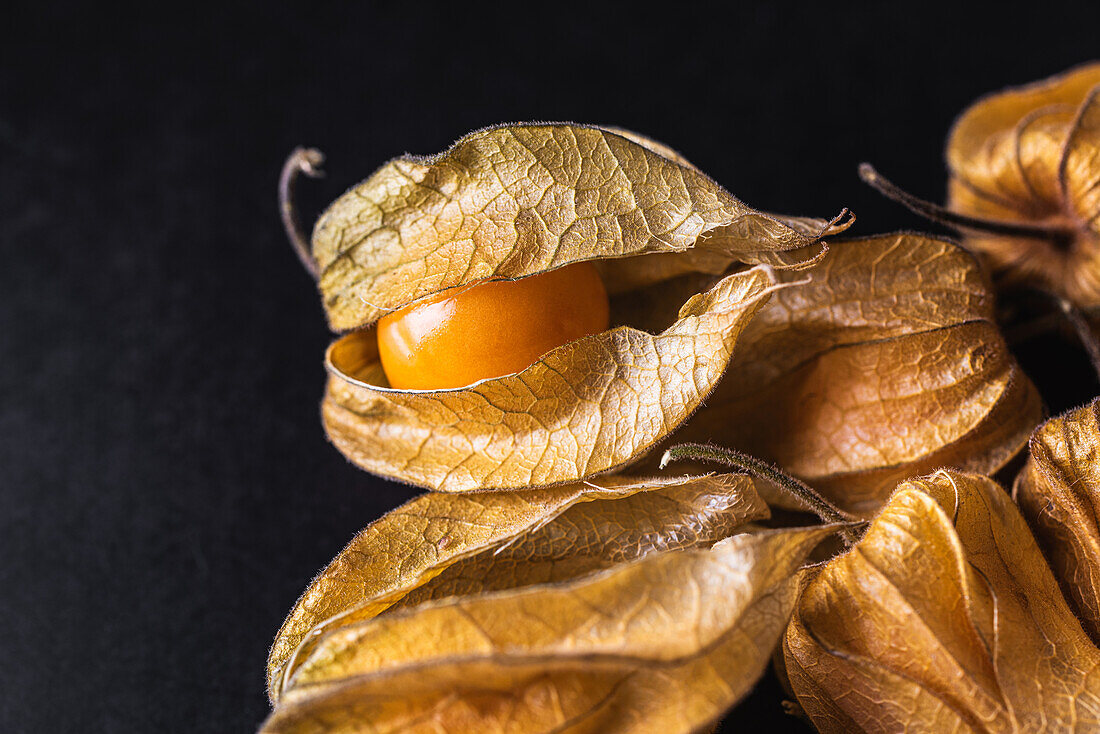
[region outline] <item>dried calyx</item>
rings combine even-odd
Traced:
[[[1100,655],[1066,602],[1031,533],[1009,495],[987,477],[940,470],[934,475],[901,483],[854,549],[828,562],[804,588],[783,641],[784,669],[800,706],[820,732],[883,731],[1092,731],[1100,727],[1100,683],[1095,675]]]
[[[947,142],[946,156],[950,175],[947,206],[940,206],[906,193],[864,163],[859,170],[864,181],[921,216],[954,229],[964,236],[964,244],[988,258],[1003,287],[1017,287],[1022,285],[1048,292],[1062,301],[1061,309],[1075,308],[1094,318],[1100,306],[1100,191],[1095,184],[1100,176],[1100,64],[1092,63],[1036,83],[990,95],[971,106],[955,122]]]
[[[952,243],[906,233],[832,243],[828,254],[820,237],[848,224],[768,215],[747,207],[667,147],[625,131],[573,125],[514,125],[472,133],[437,157],[395,159],[335,202],[316,224],[313,247],[326,309],[333,327],[352,330],[328,349],[329,382],[322,413],[329,438],[349,459],[372,472],[431,489],[453,491],[514,488],[573,481],[636,464],[677,429],[685,441],[712,441],[740,448],[783,467],[848,511],[865,515],[875,510],[898,480],[947,464],[992,472],[1015,454],[1042,412],[1038,397],[1009,354],[992,318],[992,299],[975,260]],[[598,270],[610,300],[611,328],[554,348],[520,371],[443,390],[399,390],[388,386],[371,323],[418,300],[486,279],[518,279],[561,271],[578,261]]]
[[[967,109],[955,123],[948,138],[946,155],[950,176],[946,208],[913,197],[887,181],[865,163],[860,176],[879,191],[925,217],[954,228],[965,235],[967,244],[988,257],[994,268],[1007,283],[1029,283],[1056,293],[1084,310],[1100,306],[1100,197],[1094,184],[1100,172],[1097,155],[1100,145],[1100,64],[1085,65],[1040,82],[990,95]]]
[[[742,329],[776,289],[775,270],[804,268],[819,260],[826,250],[820,236],[843,230],[850,222],[774,216],[749,208],[668,147],[627,131],[566,124],[518,124],[474,132],[433,158],[396,158],[332,204],[315,226],[311,252],[330,325],[337,331],[352,330],[329,348],[327,365],[331,376],[322,414],[331,439],[351,460],[374,472],[430,488],[456,491],[527,486],[577,480],[632,462],[689,417],[721,378]],[[630,324],[597,331],[599,317],[563,336],[565,343],[537,342],[519,362],[538,357],[530,367],[513,361],[501,369],[464,373],[451,381],[421,383],[426,390],[396,389],[386,377],[373,327],[380,318],[451,290],[475,297],[479,288],[521,286],[579,263],[596,269],[610,298],[611,324]],[[474,344],[488,358],[509,347],[509,334],[491,328],[485,333],[459,329],[450,343]],[[289,190],[296,172],[316,168],[299,154],[287,163]],[[301,240],[290,204],[284,205],[292,241]],[[579,301],[557,292],[558,301]]]
[[[454,731],[583,729],[628,732],[704,729],[747,693],[764,671],[800,590],[804,557],[837,527],[760,530],[750,524],[769,515],[752,479],[741,474],[692,477],[600,478],[595,481],[513,491],[422,495],[371,524],[314,580],[292,611],[273,645],[269,662],[269,691],[276,708],[262,732],[357,732],[364,722],[385,731],[422,725]]]

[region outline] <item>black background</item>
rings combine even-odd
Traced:
[[[854,167],[866,159],[915,192],[938,200],[944,188],[942,141],[954,114],[986,91],[1039,78],[1100,55],[1100,18],[1093,2],[986,14],[962,6],[884,3],[827,8],[778,2],[708,7],[679,2],[658,9],[613,11],[592,3],[394,8],[372,3],[231,6],[98,6],[9,11],[0,52],[0,557],[0,731],[252,731],[268,712],[263,683],[266,652],[277,627],[306,583],[364,524],[413,495],[415,490],[370,477],[348,464],[325,440],[318,416],[327,334],[315,289],[283,239],[275,205],[275,181],[284,156],[297,143],[319,146],[328,154],[328,179],[303,184],[307,217],[394,154],[439,152],[463,132],[502,120],[563,119],[628,126],[672,145],[750,204],[777,211],[828,216],[849,205],[860,216],[854,234],[925,226],[858,183]],[[1055,344],[1024,358],[1056,411],[1090,398],[1097,388],[1079,354]],[[798,728],[780,712],[774,681],[766,680],[733,718]]]

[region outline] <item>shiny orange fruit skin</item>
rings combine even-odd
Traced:
[[[465,386],[483,379],[496,377],[522,371],[551,349],[584,336],[606,330],[609,322],[608,295],[593,265],[585,262],[513,281],[486,281],[447,290],[420,300],[379,320],[377,330],[380,360],[392,388],[411,390],[447,389]]]

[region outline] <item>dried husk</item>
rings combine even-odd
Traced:
[[[469,134],[439,156],[396,158],[335,202],[317,223],[312,241],[326,310],[334,330],[357,329],[330,346],[326,361],[330,376],[323,406],[323,422],[334,445],[358,466],[389,478],[438,491],[504,489],[575,481],[633,463],[695,411],[721,378],[741,329],[771,294],[775,269],[809,267],[826,251],[821,235],[842,231],[850,222],[774,216],[747,207],[671,149],[628,130],[542,123],[501,126]],[[391,390],[379,363],[371,324],[383,314],[440,290],[488,278],[512,280],[580,261],[594,261],[611,295],[614,329],[554,349],[525,371],[448,391]],[[736,261],[763,265],[732,275],[726,273]]]
[[[575,481],[634,462],[693,413],[721,379],[742,330],[775,289],[775,274],[769,266],[760,266],[725,277],[711,289],[686,301],[672,325],[657,335],[630,327],[619,327],[560,346],[520,373],[481,381],[465,388],[435,391],[400,391],[386,388],[375,341],[370,331],[348,334],[330,347],[326,361],[330,375],[321,413],[330,439],[347,458],[371,472],[443,492],[515,488]]]
[[[1085,309],[1100,306],[1100,158],[1100,63],[1092,63],[1030,85],[999,92],[977,102],[960,116],[949,135],[946,154],[950,175],[948,208],[970,216],[1036,225],[1051,229],[1049,236],[1015,236],[969,229],[965,243],[988,256],[995,269],[1010,282],[1022,282],[1054,292]]]
[[[367,326],[386,313],[441,290],[488,278],[515,279],[586,260],[628,260],[651,254],[678,254],[679,272],[697,255],[709,261],[708,272],[720,272],[733,261],[799,268],[813,262],[825,249],[819,237],[847,225],[805,218],[785,219],[749,208],[667,146],[630,131],[564,123],[522,123],[488,128],[468,134],[439,156],[395,158],[334,202],[315,224],[312,249],[320,274],[319,283],[330,325],[336,332]],[[607,263],[607,285],[612,292],[621,290],[613,263]]]
[[[830,251],[815,269],[799,276],[778,274],[781,283],[809,276],[808,284],[779,290],[743,331],[726,379],[687,426],[675,435],[674,441],[714,441],[772,461],[809,483],[844,509],[866,515],[874,513],[900,480],[947,466],[990,475],[1022,449],[1042,414],[1041,398],[1010,353],[994,320],[992,293],[976,258],[953,242],[920,234],[899,233],[831,243]],[[768,493],[768,502],[786,503],[783,497]]]
[[[909,731],[995,732],[1093,731],[1100,727],[1100,655],[1071,611],[1024,520],[1005,492],[987,477],[945,471],[900,485],[855,548],[828,563],[803,591],[783,641],[785,668],[802,708],[821,732],[884,732]]]
[[[1093,640],[1100,641],[1100,499],[1100,401],[1094,400],[1089,404],[1048,421],[1035,432],[1030,441],[1030,457],[1015,485],[1017,501],[1024,516],[1033,530],[1067,597]]]
[[[742,475],[710,475],[694,477],[631,478],[605,477],[585,483],[502,492],[423,495],[390,512],[364,529],[311,583],[288,616],[271,649],[268,665],[268,688],[273,702],[279,698],[284,684],[322,636],[338,628],[362,622],[384,612],[440,598],[561,581],[638,558],[652,552],[708,545],[729,536],[747,523],[768,517],[768,510],[756,492],[754,480]]]
[[[800,583],[798,569],[808,551],[833,528],[817,527],[736,535],[707,548],[656,553],[569,581],[446,599],[395,612],[328,633],[294,674],[263,732],[457,731],[690,732],[708,726],[748,691],[763,671],[795,601]]]

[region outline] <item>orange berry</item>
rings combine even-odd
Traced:
[[[513,281],[486,281],[453,288],[425,298],[380,319],[377,329],[380,360],[391,386],[398,389],[441,389],[461,387],[482,380],[521,371],[555,347],[588,335],[606,330],[609,322],[608,296],[593,264],[585,262]]]

